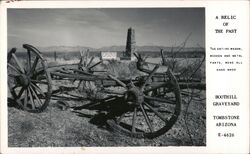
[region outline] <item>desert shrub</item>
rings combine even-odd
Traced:
[[[108,73],[117,77],[124,78],[129,78],[131,77],[131,73],[129,68],[128,63],[124,63],[116,60],[109,60],[107,64],[106,63],[106,68],[108,71]]]
[[[69,54],[64,54],[63,57],[64,60],[68,60],[72,59],[72,56]]]
[[[131,61],[128,66],[132,77],[133,78],[137,76],[142,75],[142,73],[137,69],[136,62],[135,61]]]
[[[203,61],[202,63],[202,59],[198,58],[171,58],[167,59],[167,66],[169,66],[172,71],[176,73],[180,73],[182,78],[189,79],[192,77],[193,78],[204,80],[205,78],[205,65]]]
[[[136,66],[136,62],[134,61],[124,61],[112,60],[108,60],[107,63],[104,64],[104,69],[108,71],[108,73],[117,77],[122,78],[128,79],[130,78],[134,78],[140,75],[141,75],[140,71],[138,70]]]

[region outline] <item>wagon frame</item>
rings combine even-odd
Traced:
[[[176,122],[181,111],[181,101],[182,101],[180,89],[191,88],[205,89],[205,84],[195,80],[190,83],[177,82],[178,74],[174,73],[165,65],[154,64],[154,69],[149,69],[146,67],[147,63],[139,54],[134,54],[137,59],[136,65],[137,69],[145,74],[137,77],[134,79],[126,79],[118,78],[109,74],[101,75],[96,75],[93,68],[103,62],[101,61],[91,65],[93,58],[91,58],[89,62],[80,60],[82,61],[78,64],[72,64],[77,65],[78,69],[51,69],[54,68],[59,68],[59,66],[52,66],[48,67],[47,63],[38,49],[25,43],[22,47],[27,50],[25,58],[27,59],[24,67],[23,64],[18,58],[16,54],[16,48],[13,48],[8,54],[8,83],[9,91],[15,103],[22,109],[31,112],[38,113],[44,111],[47,107],[51,98],[53,98],[55,91],[52,90],[52,81],[58,79],[75,80],[79,80],[79,83],[84,82],[93,82],[101,84],[100,92],[107,94],[108,97],[104,98],[95,99],[96,102],[104,102],[106,103],[111,101],[116,102],[115,108],[110,110],[107,122],[109,126],[132,137],[145,138],[155,138],[167,132]],[[156,71],[161,67],[166,67],[165,71]],[[113,91],[104,89],[107,87],[115,87]],[[162,61],[164,62],[163,52],[161,52],[162,56]],[[122,91],[117,90],[118,86]],[[90,99],[88,96],[83,99]],[[58,89],[61,91],[65,89]]]

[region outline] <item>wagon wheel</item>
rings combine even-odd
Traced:
[[[99,61],[93,64],[92,65],[94,58],[94,57],[89,58],[89,50],[87,50],[86,53],[80,52],[81,56],[80,61],[78,65],[78,69],[79,71],[77,73],[88,75],[92,75],[94,71],[93,70],[95,67],[102,63],[102,61]],[[87,81],[79,80],[78,86],[77,87],[79,88],[82,82],[83,84],[83,89],[88,90],[90,94],[91,93],[95,93],[94,92],[96,89],[96,87],[93,81]]]
[[[93,69],[94,68],[103,62],[102,61],[102,60],[99,61],[93,64],[92,64],[95,57],[92,56],[90,59],[89,54],[89,50],[87,50],[86,53],[82,52],[80,52],[81,55],[79,64],[78,65],[78,69],[82,71],[84,71],[84,73],[92,73],[94,72]],[[80,71],[79,73],[81,73]]]
[[[174,124],[176,122],[181,110],[181,102],[180,91],[179,86],[176,79],[171,71],[169,69],[166,73],[169,79],[165,82],[158,83],[150,80],[155,72],[158,68],[157,65],[149,75],[145,81],[141,84],[131,82],[130,85],[126,85],[119,80],[113,78],[120,85],[127,89],[124,95],[124,103],[120,103],[120,107],[114,110],[119,111],[114,114],[115,118],[107,121],[111,128],[118,131],[126,134],[133,137],[142,138],[154,138],[159,136],[163,134],[169,130]],[[169,89],[164,96],[159,96],[152,93],[154,91],[163,88]]]
[[[50,100],[51,94],[51,79],[50,74],[47,70],[47,65],[46,60],[44,60],[39,50],[32,46],[27,44],[22,45],[27,50],[21,58],[22,52],[18,58],[14,47],[8,54],[8,84],[9,90],[12,96],[12,97],[19,107],[30,112],[41,112],[47,107]]]

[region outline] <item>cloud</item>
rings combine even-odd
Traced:
[[[188,33],[193,32],[193,42],[189,45],[199,44],[204,45],[205,26],[204,19],[205,10],[199,9],[128,9],[88,9],[83,9],[8,9],[8,45],[10,46],[18,44],[20,45],[26,41],[37,44],[40,46],[63,45],[78,45],[94,47],[98,48],[103,46],[118,45],[125,45],[127,29],[131,27],[135,28],[137,44],[142,45],[152,44],[168,46],[183,41],[188,34]]]

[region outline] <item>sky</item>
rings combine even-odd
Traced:
[[[107,46],[126,45],[127,30],[131,27],[135,29],[136,44],[140,46],[148,45],[167,46],[176,46],[182,43],[187,37],[191,33],[186,45],[188,47],[205,46],[205,8],[80,8],[78,9],[8,9],[7,13],[8,39],[8,48],[16,47],[20,47],[25,43],[40,47],[53,46],[84,46],[88,47],[99,48]]]

